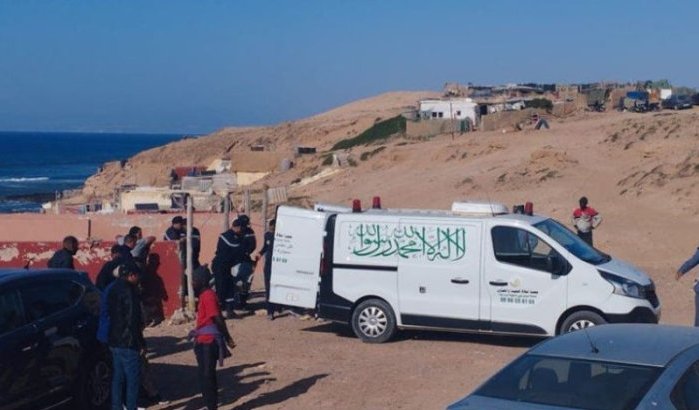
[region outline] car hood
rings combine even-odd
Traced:
[[[446,410],[540,410],[543,408],[554,410],[565,410],[570,408],[536,404],[512,401],[481,396],[471,395],[449,406]]]
[[[604,263],[597,266],[598,269],[602,270],[635,282],[644,286],[648,285],[652,283],[650,277],[644,272],[640,270],[631,264],[616,258],[612,258],[609,262]]]

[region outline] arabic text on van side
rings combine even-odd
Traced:
[[[425,257],[430,261],[438,260],[453,261],[462,259],[466,252],[466,235],[465,228],[457,227],[422,226],[397,226],[374,224],[362,224],[349,228],[351,251],[355,256],[368,257],[388,257],[396,255],[402,258],[420,258]]]

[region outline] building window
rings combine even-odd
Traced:
[[[437,118],[437,113],[436,112],[432,112],[432,118]]]
[[[461,112],[459,109],[456,113],[457,116],[461,116]]]
[[[439,118],[443,118],[443,112],[439,112],[438,115]]]

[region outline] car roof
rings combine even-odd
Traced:
[[[611,324],[592,327],[584,331],[576,331],[544,342],[531,349],[527,354],[562,357],[586,360],[605,361],[632,364],[664,367],[677,356],[688,349],[699,345],[699,328],[691,327],[645,324]],[[594,353],[592,345],[599,351]]]
[[[67,276],[79,275],[79,272],[68,269],[48,269],[50,268],[36,269],[10,268],[0,268],[0,285],[3,285],[19,279],[32,278]]]

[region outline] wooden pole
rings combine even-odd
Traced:
[[[250,216],[251,212],[251,194],[249,189],[245,189],[244,194],[244,208],[245,212],[244,213],[249,216]]]
[[[222,232],[224,232],[230,229],[230,218],[231,204],[230,195],[228,191],[226,191],[224,196],[223,197],[224,204],[223,205],[223,211],[224,215],[223,222],[223,228]]]
[[[192,278],[193,280],[193,246],[192,241],[193,219],[193,200],[191,195],[187,195],[186,204],[187,213],[186,236],[186,270],[188,299],[187,308],[190,314],[194,315],[195,311],[195,301]]]
[[[262,220],[262,233],[266,232],[267,226],[267,220],[268,200],[269,202],[268,193],[268,187],[265,185],[264,187],[263,185],[262,204],[261,216]]]

